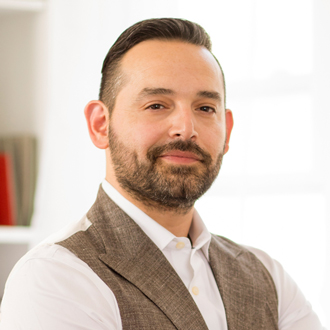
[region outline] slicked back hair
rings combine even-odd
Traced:
[[[99,98],[108,108],[110,117],[115,104],[116,97],[123,83],[120,68],[120,62],[123,56],[132,48],[141,42],[148,40],[177,40],[204,47],[212,53],[212,44],[209,36],[203,28],[199,25],[190,21],[176,18],[160,18],[158,19],[150,19],[141,21],[133,25],[124,31],[115,42],[110,49],[104,60],[102,70],[102,75]],[[213,56],[219,65],[222,75],[225,89],[225,83],[223,71],[220,64],[214,55]]]

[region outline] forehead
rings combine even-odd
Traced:
[[[206,90],[212,89],[223,93],[223,78],[218,64],[211,53],[204,47],[191,44],[182,41],[148,40],[140,43],[128,51],[124,56],[120,64],[121,72],[127,81],[132,83],[136,86],[140,84],[148,86],[160,85],[156,87],[175,88],[181,89],[184,87],[194,87],[195,89]]]

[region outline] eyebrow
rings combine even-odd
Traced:
[[[140,92],[137,97],[137,101],[139,101],[145,97],[147,96],[154,95],[174,95],[175,93],[173,90],[164,88],[151,88],[147,87],[143,89]],[[199,91],[197,94],[198,97],[203,97],[215,100],[221,102],[222,99],[220,93],[213,91]]]
[[[204,97],[215,100],[221,102],[221,98],[222,100],[220,93],[212,91],[201,91],[196,94],[200,97]]]
[[[173,90],[164,88],[147,88],[149,87],[142,89],[140,93],[139,93],[137,97],[137,101],[138,101],[147,96],[154,95],[172,95],[176,93]]]

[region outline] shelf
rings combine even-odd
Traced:
[[[37,12],[42,10],[45,4],[45,2],[41,0],[0,0],[0,13],[3,12],[16,11],[20,11]]]
[[[30,244],[35,236],[35,231],[30,227],[8,226],[0,226],[0,244]]]

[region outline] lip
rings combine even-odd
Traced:
[[[196,161],[201,161],[201,158],[195,154],[191,152],[181,151],[169,151],[159,157],[163,159],[171,162],[184,164],[198,162]]]

